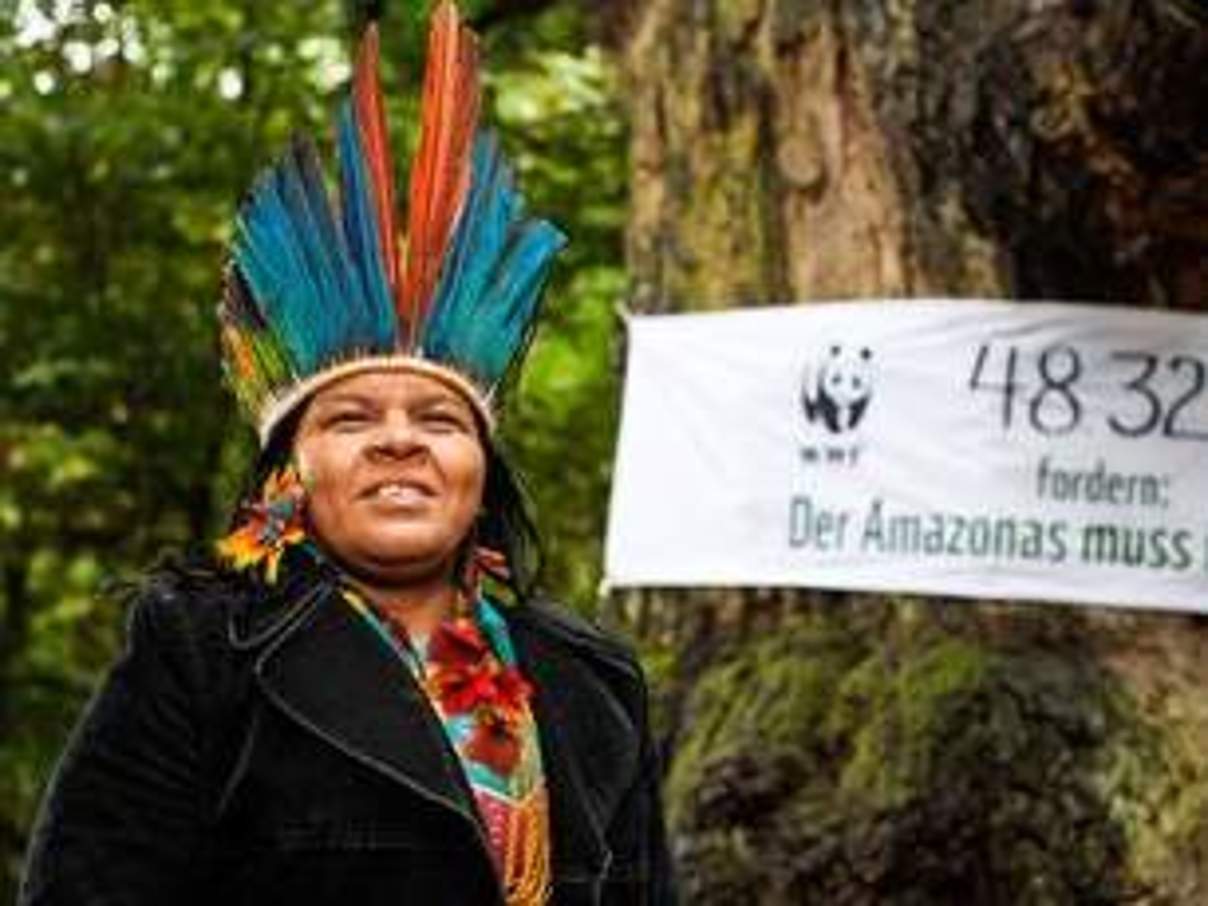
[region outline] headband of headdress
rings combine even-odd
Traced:
[[[419,372],[441,380],[464,395],[490,427],[494,394],[505,374],[522,358],[535,323],[540,297],[552,260],[566,240],[549,222],[529,217],[494,134],[478,128],[479,94],[477,38],[460,20],[452,1],[444,0],[433,15],[428,41],[419,148],[412,166],[405,243],[396,228],[393,176],[378,70],[377,26],[369,24],[358,50],[351,92],[338,117],[340,188],[338,210],[330,202],[316,148],[307,139],[295,139],[280,161],[260,177],[239,210],[219,310],[225,372],[244,411],[265,445],[275,427],[302,402],[332,381],[361,372],[386,369]]]

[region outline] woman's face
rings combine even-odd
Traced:
[[[295,458],[308,489],[307,510],[311,530],[321,544],[358,578],[375,585],[395,586],[451,574],[458,546],[468,533],[480,507],[484,483],[485,455],[473,409],[459,393],[431,377],[396,370],[356,374],[324,388],[313,397],[300,421],[294,445]]]

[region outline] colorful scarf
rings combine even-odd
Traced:
[[[425,692],[463,766],[488,838],[509,906],[535,906],[549,901],[550,880],[548,797],[541,760],[537,728],[529,703],[533,689],[521,675],[505,621],[485,596],[479,596],[471,614],[444,621],[428,638],[417,637],[355,593],[346,590],[344,597],[409,669]]]

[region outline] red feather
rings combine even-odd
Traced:
[[[379,37],[376,23],[371,22],[367,27],[361,42],[356,61],[353,84],[355,117],[372,184],[377,214],[380,251],[386,270],[387,281],[396,298],[396,305],[401,305],[400,263],[396,244],[397,232],[395,217],[395,194],[392,163],[379,74]]]
[[[479,106],[477,41],[472,31],[461,24],[454,3],[444,0],[433,15],[428,43],[419,147],[411,173],[408,220],[406,265],[399,319],[408,332],[408,346],[414,342],[434,293],[446,249],[469,190],[473,141]]]

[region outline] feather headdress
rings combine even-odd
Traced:
[[[239,210],[219,310],[225,370],[238,400],[265,444],[279,422],[312,394],[334,380],[363,371],[389,369],[419,371],[443,381],[464,394],[490,426],[495,388],[523,355],[534,325],[547,272],[565,237],[548,222],[529,217],[494,135],[478,127],[479,89],[476,36],[460,21],[452,1],[444,0],[432,16],[423,91],[421,137],[410,180],[405,244],[397,232],[393,174],[378,71],[377,26],[369,24],[356,57],[351,94],[339,114],[340,195],[338,209],[330,203],[316,149],[307,139],[296,139],[280,161],[259,179]]]

